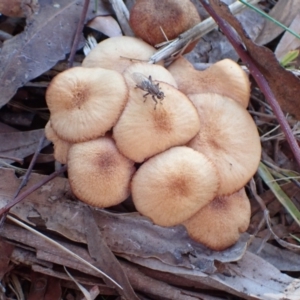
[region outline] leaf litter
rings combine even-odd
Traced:
[[[77,291],[74,279],[88,291],[94,291],[94,295],[121,295],[126,299],[146,299],[145,294],[152,298],[179,299],[217,299],[211,294],[201,293],[203,287],[220,290],[225,296],[232,295],[246,299],[300,299],[300,281],[279,271],[299,272],[298,255],[290,250],[280,250],[264,226],[258,235],[265,239],[254,238],[248,234],[243,234],[237,244],[222,252],[212,251],[192,241],[182,226],[164,228],[154,225],[147,219],[134,212],[116,213],[105,210],[92,209],[74,199],[66,179],[57,177],[26,197],[25,201],[10,209],[10,215],[44,232],[53,239],[109,275],[121,285],[122,289],[116,288],[92,269],[39,236],[10,222],[5,222],[0,231],[1,259],[0,271],[2,282],[13,282],[15,293],[22,294],[21,285],[18,278],[31,278],[32,288],[29,294],[31,299],[60,299],[62,286]],[[9,102],[19,88],[48,71],[70,52],[83,1],[62,2],[58,6],[45,0],[39,2],[38,12],[27,16],[27,25],[24,31],[5,41],[0,54],[1,107]],[[231,17],[220,11],[218,13],[232,23],[268,81],[284,110],[298,117],[298,103],[293,95],[298,94],[299,79],[279,66],[273,54],[253,44]],[[1,147],[1,156],[14,156],[23,159],[34,153],[43,130],[33,127],[30,131],[15,130],[0,133]],[[266,202],[276,229],[282,228],[280,237],[292,243],[296,243],[289,234],[300,235],[299,227],[295,226],[270,191],[263,193],[264,188],[261,184],[258,188],[261,198]],[[298,168],[291,160],[291,153],[285,146],[284,138],[279,139],[274,135],[273,139],[264,142],[264,157],[279,167],[273,174],[276,180],[287,165],[297,174]],[[262,133],[277,127],[276,119],[259,93],[253,91],[251,111]],[[0,173],[0,207],[4,207],[13,196],[18,188],[21,179],[16,177],[13,170],[1,168]],[[254,235],[264,216],[259,206],[252,202],[253,214],[249,233]],[[298,188],[293,182],[280,186],[299,208],[297,196]],[[32,174],[25,190],[42,180],[44,175]],[[285,7],[285,15],[300,8],[295,2],[289,1]],[[100,0],[100,15],[110,14],[111,10]],[[14,272],[12,261],[29,268]],[[91,3],[85,21],[93,18],[94,3]],[[297,120],[290,117],[288,122],[297,129]],[[40,282],[44,282],[43,291],[37,292]],[[67,275],[61,266],[66,266],[71,276]],[[84,42],[82,35],[78,48],[82,48]],[[282,224],[278,220],[278,214],[286,221]],[[14,161],[6,159],[5,163],[10,164]],[[277,6],[284,4],[279,0]]]

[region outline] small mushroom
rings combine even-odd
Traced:
[[[219,185],[219,179],[218,172],[214,164],[204,155],[184,146],[172,148],[149,159],[140,167],[133,177],[131,186],[132,198],[137,210],[143,215],[148,217],[156,224],[162,226],[173,226],[184,221],[193,215],[202,207],[209,203],[216,195]]]
[[[115,70],[121,73],[129,66],[136,62],[143,61],[147,62],[151,56],[155,53],[156,49],[145,42],[135,37],[122,36],[120,37],[113,37],[105,40],[101,42],[94,48],[91,51],[82,62],[82,67],[92,68],[99,67],[112,70]]]
[[[50,119],[52,127],[59,137],[69,142],[80,142],[93,139],[103,135],[112,128],[117,121],[124,107],[128,97],[128,90],[123,76],[116,71],[99,68],[92,68],[94,69],[80,67],[76,67],[62,72],[53,79],[48,88],[46,94],[46,99],[51,115]]]
[[[113,140],[107,137],[102,137],[95,140],[85,142],[72,145],[69,151],[68,158],[68,173],[70,185],[74,194],[82,201],[88,204],[101,208],[116,205],[125,200],[130,195],[130,189],[129,187],[131,178],[135,170],[133,162],[119,153]]]
[[[198,211],[202,207],[209,203],[216,195],[219,185],[218,171],[215,166],[208,158],[194,150],[184,146],[175,147],[154,156],[145,162],[137,171],[133,177],[131,185],[132,199],[137,210],[143,215],[148,217],[156,224],[162,226],[174,226],[186,220]]]
[[[180,57],[168,67],[168,69],[175,79],[178,85],[178,87],[185,95],[207,93],[216,93],[230,98],[238,102],[245,108],[248,106],[250,95],[250,83],[247,75],[239,65],[230,59],[224,59],[214,64],[204,71],[197,71],[190,62],[183,57]]]
[[[113,135],[117,146],[121,153],[136,162],[142,162],[146,159],[173,146],[184,145],[196,135],[200,128],[199,118],[196,109],[190,100],[182,93],[168,83],[176,84],[169,72],[162,67],[154,65],[147,65],[146,69],[133,66],[128,69],[124,72],[124,76],[129,87],[129,99],[123,112],[119,120],[113,129]],[[138,83],[132,78],[132,74],[143,74],[145,82],[145,86]],[[149,78],[151,75],[151,85]],[[139,73],[134,72],[139,70]]]
[[[136,36],[140,37],[149,44],[154,46],[167,40],[171,40],[177,38],[180,34],[201,22],[201,20],[196,8],[190,0],[138,0],[132,8],[130,14],[130,25]],[[190,52],[195,45],[195,42],[193,46],[188,48]]]
[[[59,162],[62,164],[66,164],[67,162],[67,157],[69,149],[70,148],[72,144],[62,139],[56,134],[51,125],[51,121],[48,121],[45,127],[45,134],[46,138],[52,142],[54,146],[54,158]]]
[[[219,195],[229,195],[244,187],[257,170],[261,155],[261,147],[260,138],[255,124],[249,113],[240,105],[234,101],[226,97],[216,94],[197,94],[189,96],[198,111],[200,119],[200,130],[197,134],[187,145],[192,148],[202,153],[214,162],[220,171],[220,184]]]
[[[249,226],[251,213],[250,203],[245,192],[244,188],[233,194],[228,196],[220,196],[216,198],[183,223],[192,239],[205,245],[211,249],[218,251],[226,249],[236,243],[239,238],[241,233],[245,232]]]

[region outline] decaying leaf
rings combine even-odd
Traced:
[[[6,104],[12,97],[18,88],[22,86],[27,82],[48,70],[60,60],[64,59],[66,54],[69,53],[72,45],[77,24],[82,10],[83,0],[62,0],[56,3],[48,0],[39,0],[40,6],[39,13],[35,15],[27,21],[27,26],[23,32],[4,42],[0,57],[0,88],[1,92],[0,99],[0,107]],[[95,5],[91,0],[89,12],[86,19],[90,19],[94,14],[92,12]],[[83,35],[78,47],[81,48],[84,43]],[[102,14],[108,12],[101,3],[103,1],[99,1],[103,9]]]
[[[226,262],[235,261],[241,258],[245,250],[246,245],[245,240],[242,240],[234,246],[222,252],[212,251],[201,245],[192,241],[188,236],[184,226],[178,226],[167,228],[154,225],[150,220],[136,213],[124,214],[118,214],[110,213],[104,210],[95,210],[94,213],[96,221],[105,242],[111,250],[119,255],[134,256],[138,256],[142,258],[150,258],[161,261],[169,265],[180,266],[191,269],[197,268],[208,273],[212,273],[217,269],[214,265],[214,261]],[[82,202],[66,200],[70,197],[70,191],[67,179],[61,178],[56,178],[35,192],[28,196],[27,200],[15,206],[10,212],[25,222],[32,224],[43,224],[47,229],[58,233],[73,241],[87,243],[83,211],[86,206]],[[11,170],[0,169],[0,207],[4,206],[6,202],[10,199],[19,185],[19,181]],[[27,188],[36,183],[44,176],[32,173]]]
[[[300,80],[290,72],[285,70],[278,62],[275,55],[267,47],[259,46],[253,42],[245,32],[238,20],[232,15],[227,6],[223,4],[220,0],[210,0],[211,5],[218,15],[225,20],[236,30],[249,53],[259,69],[266,79],[278,102],[283,110],[295,116],[300,121],[300,103],[298,95],[300,95]]]
[[[251,252],[259,256],[265,260],[270,263],[278,269],[282,271],[299,272],[300,270],[300,255],[296,253],[277,247],[265,242],[264,240],[259,238],[255,238],[251,243],[248,249]]]
[[[275,52],[276,58],[277,56],[278,61],[281,61],[288,52],[300,48],[300,41],[299,39],[288,32],[285,32],[283,36],[277,46]],[[296,15],[296,16],[292,23],[291,22],[290,29],[291,29],[295,32],[300,32],[300,13]],[[300,8],[300,4],[299,2],[299,6]]]
[[[14,249],[14,246],[9,243],[8,243],[1,238],[0,239],[0,280],[2,280],[4,276],[10,269],[9,263],[11,258],[11,255]]]
[[[185,286],[199,287],[205,285],[236,295],[245,299],[254,299],[275,300],[284,299],[298,300],[300,291],[300,280],[289,277],[256,255],[240,250],[246,248],[241,246],[221,252],[210,251],[190,240],[181,226],[169,228],[163,228],[152,224],[148,219],[141,217],[137,214],[115,214],[102,210],[92,210],[102,236],[109,248],[119,256],[127,258],[133,262],[159,272],[163,272],[181,279]],[[77,201],[68,200],[69,188],[67,180],[62,178],[57,178],[32,194],[25,201],[12,209],[11,213],[20,219],[64,236],[78,242],[87,243],[86,232],[83,219],[86,206]],[[28,246],[36,250],[38,259],[72,268],[97,277],[100,275],[80,263],[75,261],[72,257],[48,242],[26,230],[6,223],[0,232],[1,236]],[[4,205],[14,192],[19,183],[19,181],[11,170],[0,169],[0,207]],[[80,246],[69,243],[64,239],[60,243],[90,262],[94,263],[87,251]],[[33,173],[27,187],[29,187],[45,176]],[[142,288],[134,280],[128,272],[126,272],[130,282],[134,289]],[[228,263],[230,255],[239,261],[232,263]],[[128,268],[120,262],[124,271]]]
[[[118,292],[126,298],[134,300],[139,300],[132,288],[125,273],[122,268],[120,264],[114,255],[106,244],[98,227],[95,220],[92,210],[85,206],[84,213],[84,220],[88,249],[90,255],[94,260],[94,265],[100,269],[116,281],[123,288],[122,290],[117,288]],[[107,285],[111,287],[111,282],[103,278]]]
[[[300,2],[297,0],[279,0],[270,12],[269,15],[276,20],[284,25],[288,27],[297,14],[300,13]],[[285,30],[271,21],[267,20],[266,19],[264,27],[257,38],[255,40],[256,44],[262,45],[267,44],[281,34]]]
[[[0,144],[0,151],[1,155],[8,157],[14,157],[22,159],[34,153],[36,150],[40,140],[44,133],[44,129],[37,129],[39,130],[26,131],[8,132],[0,133],[0,141],[6,141]],[[12,163],[13,161],[9,159],[1,159],[0,164],[0,165],[4,164],[1,162]],[[49,144],[50,142],[46,140],[43,145],[45,146]]]

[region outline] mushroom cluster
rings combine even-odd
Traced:
[[[197,71],[183,58],[179,58],[167,69],[160,63],[153,65],[145,63],[156,50],[148,44],[134,37],[114,37],[101,42],[87,55],[81,66],[64,71],[55,77],[47,89],[46,98],[51,115],[46,128],[46,136],[54,143],[54,154],[57,160],[68,165],[69,182],[73,192],[81,200],[91,205],[102,208],[119,204],[131,194],[136,208],[141,214],[148,217],[157,225],[164,226],[184,225],[192,238],[216,250],[225,249],[236,242],[240,233],[247,229],[250,217],[250,205],[243,188],[256,171],[259,163],[261,149],[259,136],[255,124],[246,109],[249,100],[250,90],[248,78],[237,64],[230,60],[220,61],[205,71]]]

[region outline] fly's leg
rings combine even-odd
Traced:
[[[142,96],[146,99],[144,99],[144,104],[147,99],[147,95],[151,94],[149,92],[145,94]]]
[[[153,101],[154,99],[155,105],[154,110],[156,110],[157,102],[158,104],[157,100],[153,94],[152,96]]]

